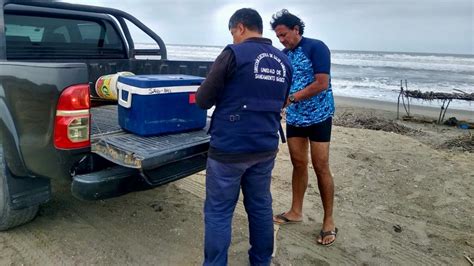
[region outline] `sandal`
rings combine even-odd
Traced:
[[[283,213],[276,215],[275,215],[273,219],[274,223],[279,225],[290,224],[300,223],[303,221],[301,220],[291,220],[284,216],[286,214],[284,211]],[[281,221],[276,221],[279,220]]]
[[[321,230],[319,234],[319,235],[321,238],[321,242],[318,241],[320,240],[317,240],[318,244],[325,246],[331,246],[336,240],[337,235],[338,231],[338,230],[337,226],[334,231],[325,231]],[[334,236],[334,240],[326,244],[323,244],[322,241],[323,241],[325,237],[330,236]]]

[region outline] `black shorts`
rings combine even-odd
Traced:
[[[287,138],[297,137],[308,138],[312,141],[317,142],[330,142],[331,136],[332,121],[332,117],[329,118],[319,123],[304,127],[298,127],[287,124],[286,129],[286,134]]]

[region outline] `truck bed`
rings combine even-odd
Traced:
[[[131,168],[147,170],[153,169],[167,164],[206,153],[208,149],[210,137],[207,133],[208,123],[205,129],[182,133],[148,137],[139,136],[122,130],[118,123],[118,113],[116,105],[106,105],[92,108],[91,131],[91,151],[119,165]]]

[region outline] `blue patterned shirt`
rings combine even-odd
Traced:
[[[330,56],[330,52],[328,48],[322,41],[303,37],[297,47],[292,50],[285,49],[284,51],[290,60],[293,70],[293,79],[290,94],[292,94],[303,89],[310,84],[315,81],[315,74],[323,73],[330,75],[330,67],[331,63]],[[331,84],[329,80],[329,87],[318,94],[308,99],[289,105],[286,109],[286,118],[287,124],[294,126],[301,127],[309,126],[323,121],[332,116],[335,110],[333,94]]]

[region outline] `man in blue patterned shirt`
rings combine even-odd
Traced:
[[[333,95],[331,86],[330,67],[330,52],[328,48],[322,41],[303,37],[305,25],[300,18],[284,9],[273,15],[271,25],[280,41],[285,47],[284,52],[290,60],[293,70],[293,78],[286,109],[287,137],[291,160],[293,165],[292,182],[293,199],[291,209],[274,217],[274,222],[280,224],[299,222],[303,220],[303,201],[308,182],[308,149],[310,149],[311,159],[317,178],[324,210],[323,224],[317,242],[323,245],[332,245],[336,238],[337,231],[333,217],[334,184],[329,165],[329,152],[332,122],[332,117],[335,111]]]

